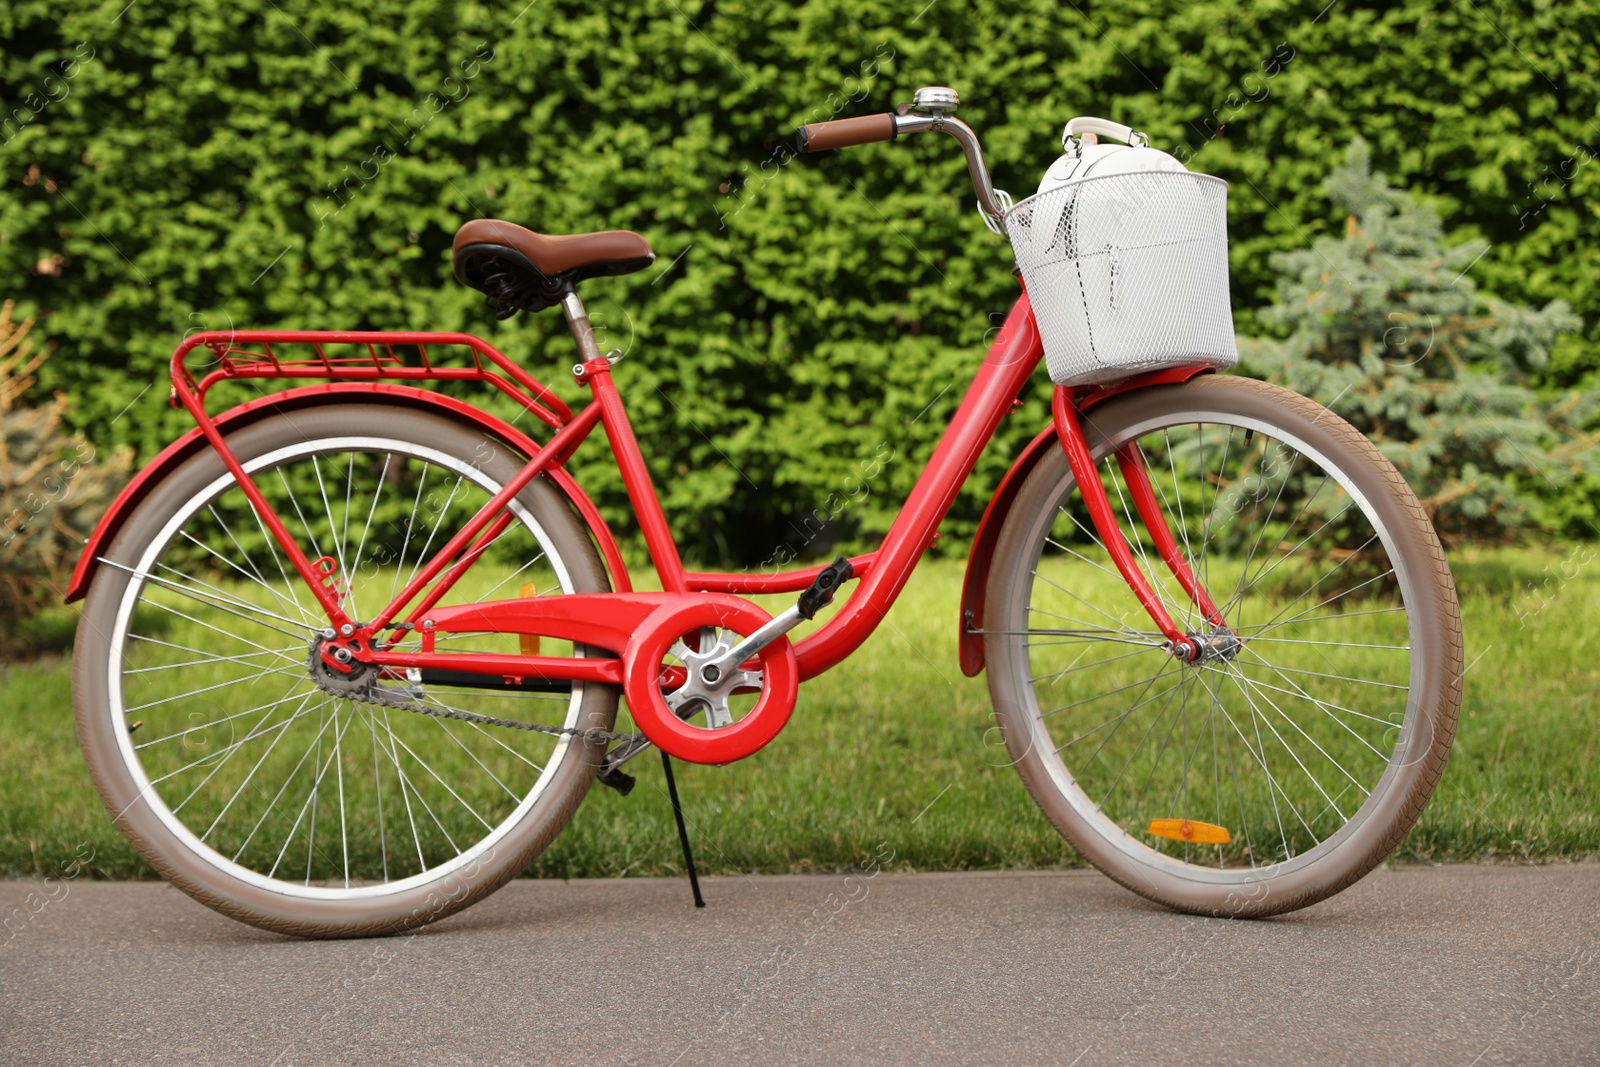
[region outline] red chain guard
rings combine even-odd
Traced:
[[[570,640],[623,654],[624,693],[637,726],[653,744],[672,756],[699,764],[726,764],[749,756],[768,744],[786,724],[798,697],[799,670],[792,643],[784,636],[757,654],[764,687],[754,707],[736,723],[713,729],[694,726],[676,717],[660,694],[662,660],[675,641],[703,626],[719,626],[748,637],[772,617],[749,600],[723,593],[603,593],[521,598],[430,609],[418,622],[426,654],[433,651],[432,635],[456,632],[489,632],[535,634]],[[549,666],[531,658],[504,657],[491,674],[509,671],[525,659],[529,674],[539,673],[532,666]]]
[[[669,649],[679,638],[706,626],[719,626],[747,637],[771,618],[755,605],[732,596],[706,595],[692,604],[663,608],[652,614],[630,640],[624,658],[626,680],[624,690],[635,722],[652,743],[670,755],[686,761],[703,764],[725,764],[740,760],[760,750],[783,729],[797,699],[799,670],[792,644],[783,636],[756,655],[763,675],[762,691],[754,707],[734,724],[712,729],[685,723],[667,706],[660,689],[661,664]]]

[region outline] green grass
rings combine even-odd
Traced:
[[[959,558],[925,562],[881,629],[853,659],[805,686],[790,725],[767,750],[727,768],[676,765],[700,863],[712,872],[791,872],[849,867],[892,847],[896,868],[926,870],[1060,867],[1081,863],[1038,812],[1008,762],[992,720],[984,678],[966,679],[956,665],[956,614],[963,568]],[[1395,857],[1402,862],[1574,858],[1600,854],[1600,827],[1592,797],[1600,794],[1600,763],[1592,712],[1600,670],[1594,621],[1600,612],[1600,555],[1582,546],[1571,551],[1465,550],[1452,554],[1467,627],[1466,691],[1456,749],[1435,799]],[[88,780],[73,733],[68,662],[58,659],[0,668],[0,875],[48,875],[85,845],[95,850],[91,870],[100,877],[148,877],[150,872],[116,832]],[[641,780],[629,798],[597,786],[560,839],[530,869],[530,874],[563,877],[668,874],[682,869],[659,760],[649,753],[628,766]]]

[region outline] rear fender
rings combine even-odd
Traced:
[[[1021,452],[1000,482],[980,523],[974,539],[965,576],[961,604],[959,643],[959,663],[964,675],[975,678],[985,667],[984,635],[980,632],[985,626],[984,613],[988,583],[995,549],[1009,513],[1026,478],[1051,448],[1059,444],[1053,423],[1044,428]],[[1213,369],[1208,367],[1179,367],[1143,374],[1106,387],[1095,387],[1075,393],[1074,401],[1079,412],[1088,410],[1110,398],[1136,389],[1167,384],[1180,384]]]
[[[487,434],[527,457],[540,446],[530,437],[503,420],[452,397],[407,386],[384,383],[309,385],[244,403],[217,416],[215,423],[224,436],[268,417],[329,403],[368,402],[400,405],[475,424]],[[122,490],[89,538],[79,558],[66,593],[66,603],[76,602],[85,595],[102,555],[134,509],[161,480],[196,453],[210,446],[197,427],[166,447]],[[577,511],[594,538],[610,573],[613,590],[631,592],[631,580],[617,542],[597,508],[565,469],[551,468],[543,473]]]

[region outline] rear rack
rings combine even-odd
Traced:
[[[351,381],[480,381],[495,387],[552,428],[561,428],[573,419],[571,408],[550,390],[481,338],[459,333],[360,331],[229,330],[204,332],[188,337],[174,353],[171,364],[174,403],[203,410],[206,393],[220,381],[265,379]],[[199,349],[210,354],[209,370],[190,369],[189,361]]]

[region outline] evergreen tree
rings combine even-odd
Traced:
[[[1343,237],[1319,237],[1311,248],[1274,254],[1271,264],[1280,275],[1278,304],[1261,312],[1261,320],[1287,330],[1287,338],[1241,341],[1242,368],[1312,397],[1341,415],[1374,440],[1413,486],[1444,538],[1502,540],[1540,521],[1540,493],[1547,497],[1600,470],[1600,435],[1586,431],[1600,400],[1593,391],[1542,399],[1531,386],[1558,335],[1579,329],[1582,321],[1560,300],[1538,309],[1506,302],[1478,289],[1466,272],[1489,248],[1481,240],[1450,244],[1436,210],[1416,197],[1390,187],[1383,173],[1373,173],[1367,144],[1357,138],[1323,188],[1345,217]]]

